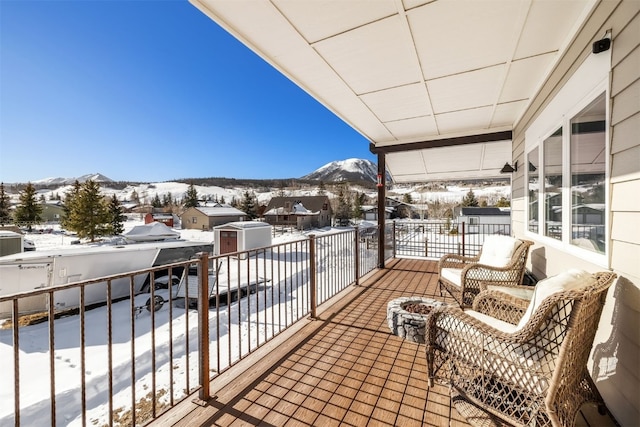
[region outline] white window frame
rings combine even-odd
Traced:
[[[530,154],[537,147],[539,168],[534,172],[530,172],[528,168],[524,168],[525,201],[524,206],[524,218],[528,218],[523,231],[527,237],[548,246],[553,247],[597,265],[609,268],[611,232],[610,227],[610,179],[611,157],[610,128],[611,124],[610,87],[611,50],[598,54],[591,54],[569,79],[529,128],[525,131],[525,146],[524,157],[526,165]],[[571,224],[571,166],[569,160],[571,129],[571,120],[587,106],[603,93],[606,107],[605,146],[606,153],[605,172],[605,253],[597,253],[571,244],[571,227],[567,226]],[[545,236],[544,191],[542,191],[544,167],[544,150],[543,141],[561,126],[563,143],[562,150],[562,239],[560,240]],[[538,223],[537,232],[530,231],[528,223],[530,204],[528,187],[531,174],[538,174]]]

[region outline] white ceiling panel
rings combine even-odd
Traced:
[[[542,74],[548,71],[556,57],[556,54],[552,53],[527,58],[515,61],[511,63],[509,69],[499,100],[501,103],[520,100],[527,99],[536,88],[539,83],[531,78],[532,73]]]
[[[415,140],[418,138],[424,137],[424,135],[437,135],[437,128],[435,122],[434,117],[430,116],[421,117],[409,119],[405,119],[393,122],[387,122],[385,125],[398,141],[406,141]]]
[[[597,0],[348,0],[242,0],[189,0],[200,10],[364,136],[362,144],[372,144],[374,152],[384,152],[391,176],[400,183],[412,180],[476,178],[498,170],[486,167],[489,161],[511,162],[511,154],[501,150],[490,157],[486,138],[504,139],[503,132],[512,130],[563,51],[597,4]],[[459,155],[453,147],[442,148],[439,154],[434,145],[466,144],[470,141],[481,146],[482,154],[473,156],[469,144]],[[437,174],[423,166],[440,157]]]
[[[485,132],[488,127],[493,109],[492,105],[487,107],[483,107],[436,115],[436,121],[439,132],[443,133],[464,132],[485,127]]]
[[[521,100],[502,104],[498,104],[495,108],[491,122],[491,126],[494,127],[509,126],[516,121],[526,105],[528,101],[526,100]]]
[[[360,98],[382,122],[386,122],[403,119],[431,115],[432,113],[427,92],[424,83],[416,83],[410,85],[402,86],[362,95]]]
[[[505,63],[509,59],[513,46],[514,36],[517,36],[513,17],[519,13],[524,2],[505,0],[491,1],[491,7],[487,7],[487,1],[467,0],[440,0],[408,11],[408,17],[414,39],[423,69],[423,75],[426,80]]]
[[[564,1],[534,0],[531,4],[514,58],[518,59],[532,56],[561,49],[568,41],[567,35],[577,31],[576,27],[583,22],[585,13],[590,10],[590,7],[585,8],[585,4],[590,2],[562,0]]]
[[[362,94],[418,82],[416,70],[417,63],[409,47],[404,41],[406,37],[399,16],[393,16],[319,42],[313,45],[318,52],[353,90],[357,94]]]
[[[311,1],[289,0],[274,0],[274,4],[287,18],[307,41],[312,44],[319,41],[395,14],[397,10],[393,0],[351,0],[347,1],[337,0],[317,0]]]
[[[504,72],[504,65],[496,66],[428,81],[427,86],[430,94],[433,100],[433,109],[436,114],[451,112],[483,106],[493,105],[496,101],[495,97],[501,84],[501,77]],[[465,96],[460,96],[461,92]]]

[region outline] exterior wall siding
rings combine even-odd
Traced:
[[[610,289],[592,352],[592,359],[589,367],[595,382],[613,415],[621,425],[637,425],[640,421],[640,300],[640,203],[640,91],[640,2],[635,0],[599,2],[590,17],[572,43],[528,110],[514,130],[513,145],[513,159],[525,165],[524,142],[526,130],[580,65],[591,53],[591,44],[602,37],[607,30],[611,30],[612,38],[610,85],[610,191],[609,195],[610,235],[609,242],[610,252],[609,265],[619,276],[617,283]],[[550,276],[572,267],[594,271],[603,270],[602,266],[592,264],[555,246],[538,243],[531,250],[529,269],[539,278]],[[524,172],[520,170],[512,176],[512,224],[516,237],[531,238],[526,232]]]

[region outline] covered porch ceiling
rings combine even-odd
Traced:
[[[451,179],[498,177],[503,164],[512,162],[511,131],[546,78],[596,4],[595,0],[311,0],[190,0],[194,5],[365,137],[374,153],[384,153],[388,172],[396,183]]]

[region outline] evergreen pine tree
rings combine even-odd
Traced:
[[[26,187],[21,193],[19,198],[20,204],[16,207],[15,216],[15,221],[18,223],[25,223],[30,231],[32,230],[32,226],[42,221],[41,217],[43,208],[41,204],[36,199],[36,188],[29,182]]]
[[[338,195],[338,199],[335,217],[339,225],[347,225],[350,217],[351,209],[345,193],[346,193],[344,186],[340,186]]]
[[[109,202],[108,209],[110,219],[110,223],[109,232],[113,235],[121,235],[124,231],[124,221],[126,220],[126,216],[123,214],[122,207],[120,203],[115,194],[111,198]]]
[[[405,193],[403,197],[403,202],[408,204],[412,204],[413,202],[413,201],[412,197],[410,193]]]
[[[10,208],[10,197],[6,194],[5,190],[4,183],[0,183],[0,225],[3,225],[11,221]]]
[[[162,206],[162,201],[161,201],[159,196],[158,193],[155,193],[155,196],[152,201],[152,207],[157,208],[161,208]]]
[[[185,194],[183,204],[184,208],[197,207],[198,205],[198,195],[193,183],[191,183],[188,188]]]
[[[162,205],[164,207],[171,207],[172,203],[173,205],[172,195],[170,192],[163,194],[163,198]]]
[[[469,190],[469,191],[463,199],[461,205],[464,207],[478,207],[479,203],[472,189]]]
[[[71,190],[65,194],[64,207],[64,214],[61,220],[62,227],[73,232],[76,228],[76,223],[82,221],[82,218],[76,218],[75,214],[76,210],[76,203],[79,199],[80,192],[82,187],[78,180],[76,180]]]
[[[224,196],[220,196],[219,203],[223,205],[225,204],[225,200]]]
[[[109,234],[111,218],[104,196],[100,194],[100,189],[99,184],[92,180],[88,180],[83,185],[78,198],[74,204],[74,210],[73,217],[82,220],[75,223],[76,228],[75,230],[80,238],[87,238],[93,243],[97,237]]]
[[[363,206],[366,195],[363,193],[356,193],[355,198],[354,196],[353,211],[353,217],[359,219],[361,219],[363,215],[362,204]]]
[[[241,201],[240,209],[247,214],[248,217],[251,221],[257,217],[257,212],[256,199],[255,194],[251,194],[249,191],[245,191],[242,202]]]
[[[497,207],[509,207],[510,205],[510,201],[503,196],[497,201],[496,206]]]

